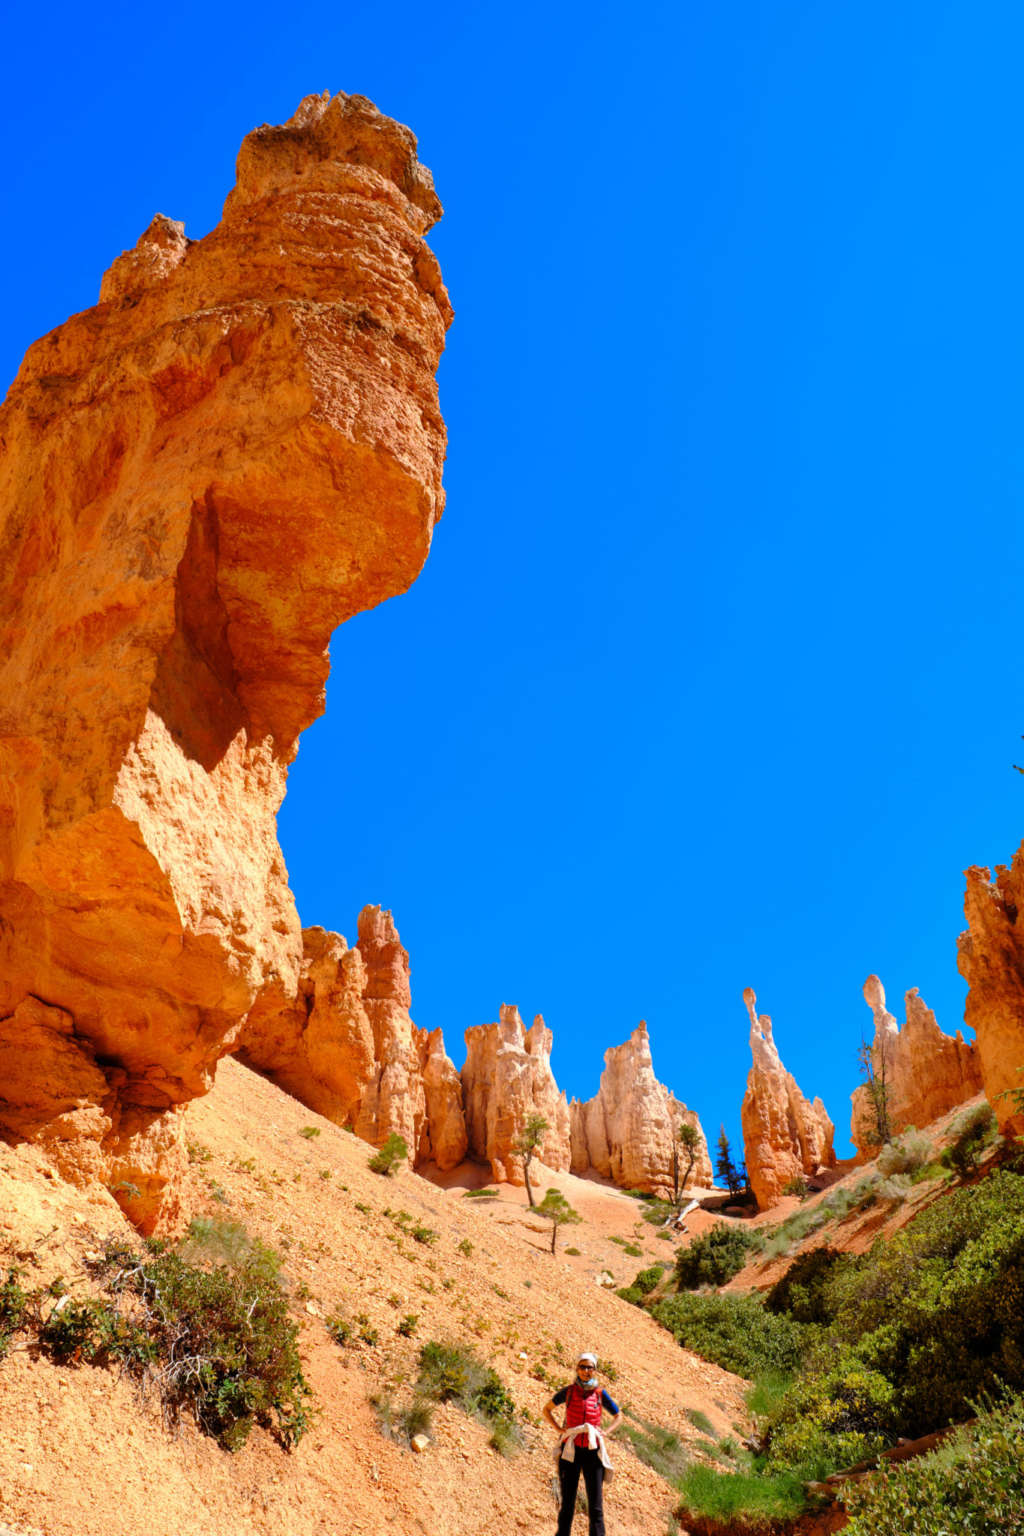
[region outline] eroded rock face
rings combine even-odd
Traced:
[[[303,941],[274,823],[300,732],[322,711],[330,632],[347,618],[405,589],[420,571],[442,503],[443,432],[434,376],[451,312],[436,261],[421,237],[442,212],[412,134],[359,97],[307,97],[289,123],[248,135],[220,226],[198,243],[162,216],[107,272],[99,306],[73,318],[29,349],[0,416],[0,1052],[18,1057],[30,1035],[55,1072],[53,1092],[15,1071],[0,1087],[0,1128],[60,1145],[69,1164],[80,1145],[83,1171],[106,1158],[113,1183],[127,1167],[147,1168],[146,1223],[160,1199],[159,1115],[208,1089],[214,1067],[259,993],[273,980],[283,1000],[298,995]]]
[[[982,1091],[982,1076],[976,1048],[958,1031],[954,1037],[945,1034],[915,988],[905,993],[906,1021],[901,1031],[894,1016],[887,1009],[884,989],[878,976],[870,975],[864,983],[863,994],[875,1020],[871,1052],[876,1083],[883,1088],[890,1135],[894,1136],[911,1126],[922,1128]],[[851,1137],[862,1160],[872,1157],[880,1148],[878,1115],[867,1086],[861,1085],[852,1094]]]
[[[697,1158],[688,1184],[709,1186],[714,1181],[706,1141],[697,1116],[671,1094],[655,1077],[646,1022],[641,1021],[627,1042],[604,1053],[605,1065],[598,1094],[591,1101],[571,1103],[571,1171],[582,1174],[592,1169],[623,1187],[670,1195],[673,1190],[673,1162],[679,1127],[685,1120],[698,1130]]]
[[[567,1171],[570,1164],[569,1108],[564,1094],[558,1091],[551,1071],[550,1058],[553,1036],[538,1014],[528,1032],[515,1005],[501,1005],[498,1022],[466,1029],[467,1056],[461,1075],[463,1100],[470,1156],[490,1163],[493,1179],[520,1185],[524,1182],[522,1162],[513,1149],[531,1114],[541,1114],[549,1126],[535,1154],[539,1161],[555,1171]]]
[[[443,1172],[457,1165],[465,1157],[467,1144],[458,1073],[446,1055],[440,1029],[432,1033],[417,1028],[410,1017],[411,995],[408,957],[389,911],[370,905],[359,914],[357,946],[350,948],[342,936],[316,928],[304,930],[305,963],[297,994],[286,999],[275,980],[260,995],[241,1032],[235,1054],[311,1108],[379,1147],[392,1132],[404,1137],[413,1163],[434,1162]]]
[[[745,1162],[749,1180],[759,1208],[764,1211],[776,1204],[789,1182],[835,1165],[834,1126],[820,1097],[809,1102],[781,1061],[773,1036],[771,1017],[756,1013],[756,994],[748,987],[743,996],[751,1023],[750,1043],[753,1061],[741,1110]]]
[[[1024,1112],[1010,1095],[1024,1086],[1024,938],[1018,925],[1024,897],[1024,845],[1020,846],[1009,867],[997,866],[994,881],[987,868],[973,867],[966,871],[965,913],[969,927],[959,938],[958,967],[969,987],[965,1008],[965,1024],[975,1031],[982,1084],[1002,1130],[1024,1136]]]

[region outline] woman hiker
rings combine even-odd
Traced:
[[[605,1536],[603,1505],[603,1483],[612,1470],[603,1437],[618,1427],[622,1417],[619,1407],[600,1385],[597,1376],[597,1360],[593,1352],[579,1354],[575,1379],[572,1384],[557,1391],[544,1408],[544,1416],[560,1436],[560,1446],[556,1453],[561,1493],[561,1503],[556,1536],[571,1536],[578,1484],[581,1472],[584,1480],[589,1517],[589,1536]],[[564,1423],[560,1425],[554,1415],[555,1407],[565,1404]],[[602,1431],[601,1425],[603,1408],[612,1416]]]

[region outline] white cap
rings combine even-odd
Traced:
[[[597,1363],[597,1358],[595,1354],[589,1351],[585,1351],[578,1354],[577,1358],[578,1362],[589,1362],[592,1366],[596,1367]]]

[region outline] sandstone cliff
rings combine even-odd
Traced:
[[[440,1029],[431,1033],[416,1028],[410,1016],[409,960],[389,911],[368,905],[358,917],[358,944],[350,949],[342,936],[316,928],[304,930],[305,961],[297,994],[287,999],[276,980],[264,989],[243,1025],[234,1053],[311,1108],[379,1147],[392,1132],[403,1137],[414,1165],[433,1161],[443,1172],[457,1165],[466,1156],[467,1144],[458,1073],[446,1055]]]
[[[910,1126],[923,1127],[980,1092],[983,1083],[975,1045],[965,1041],[960,1031],[954,1037],[945,1034],[915,988],[905,993],[906,1021],[901,1031],[894,1016],[886,1010],[885,991],[879,978],[873,974],[866,979],[862,992],[875,1020],[871,1053],[876,1081],[884,1090],[890,1134],[895,1135]],[[867,1086],[861,1085],[852,1094],[851,1137],[862,1160],[872,1156],[879,1150],[878,1117]]]
[[[571,1103],[571,1166],[573,1173],[585,1173],[591,1169],[625,1187],[670,1195],[673,1189],[673,1161],[679,1127],[685,1120],[698,1130],[697,1158],[689,1181],[691,1185],[711,1185],[713,1178],[706,1142],[697,1116],[671,1094],[655,1077],[646,1023],[641,1021],[627,1042],[604,1053],[605,1066],[597,1095],[589,1101]]]
[[[745,1160],[750,1184],[761,1211],[777,1203],[789,1181],[835,1165],[834,1127],[820,1098],[808,1102],[791,1073],[784,1068],[773,1038],[771,1017],[756,1013],[756,994],[748,987],[742,994],[751,1023],[750,1043],[753,1061],[741,1110]]]
[[[1009,1095],[1024,1087],[1024,938],[1017,923],[1024,901],[1024,845],[1020,846],[1009,867],[997,866],[994,881],[987,868],[973,867],[966,871],[965,913],[969,927],[959,938],[958,966],[969,987],[965,1010],[965,1023],[975,1031],[982,1084],[1002,1129],[1024,1136],[1024,1111]]]
[[[516,1184],[523,1184],[522,1162],[513,1150],[530,1114],[542,1114],[548,1127],[535,1155],[549,1168],[566,1172],[570,1165],[569,1110],[565,1095],[558,1090],[551,1071],[550,1058],[553,1036],[539,1014],[527,1031],[515,1005],[501,1005],[498,1023],[472,1027],[465,1032],[467,1054],[461,1077],[470,1156],[490,1163],[494,1179]]]
[[[259,991],[275,980],[284,999],[298,995],[303,943],[274,823],[300,732],[322,709],[329,634],[341,621],[405,589],[420,571],[442,503],[443,430],[434,376],[451,313],[436,261],[421,237],[442,212],[412,134],[359,97],[308,97],[287,125],[259,128],[245,139],[221,224],[198,243],[161,216],[104,277],[100,302],[31,347],[0,414],[0,1057],[0,1130],[45,1141],[68,1171],[103,1176],[136,1222],[151,1227],[176,1156],[174,1107],[203,1092]],[[371,1035],[388,1005],[371,977],[365,1005]],[[352,1051],[366,1046],[361,1019],[352,1019]]]

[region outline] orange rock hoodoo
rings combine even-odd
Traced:
[[[445,1053],[440,1029],[430,1033],[415,1026],[410,1016],[409,960],[389,912],[370,905],[359,914],[357,946],[350,949],[342,936],[315,927],[304,931],[305,963],[297,995],[285,999],[276,980],[264,990],[243,1027],[235,1054],[310,1107],[377,1146],[394,1132],[404,1138],[414,1163],[434,1162],[443,1172],[457,1165],[466,1156],[467,1144],[458,1073]]]
[[[685,1120],[698,1131],[697,1158],[690,1176],[691,1185],[711,1185],[713,1178],[705,1137],[696,1114],[688,1109],[655,1078],[646,1022],[641,1021],[625,1044],[605,1051],[605,1066],[597,1096],[588,1101],[571,1103],[572,1172],[584,1173],[592,1169],[626,1188],[665,1193],[673,1191],[673,1166],[679,1128]]]
[[[412,134],[359,97],[308,97],[287,125],[259,128],[245,139],[221,224],[198,243],[162,216],[108,271],[98,304],[31,347],[2,409],[0,433],[0,1130],[46,1142],[67,1170],[105,1178],[136,1222],[151,1227],[176,1156],[175,1107],[203,1092],[256,996],[273,982],[284,999],[331,973],[351,1014],[344,1049],[356,1057],[396,1016],[371,959],[361,992],[356,961],[304,945],[274,826],[300,732],[322,711],[329,635],[341,621],[407,588],[422,567],[442,504],[443,429],[434,375],[452,313],[435,259],[421,237],[442,212]],[[384,1066],[372,1114],[386,1118],[401,1095]]]
[[[863,994],[874,1018],[875,1028],[871,1050],[875,1075],[880,1087],[884,1078],[885,1103],[890,1132],[893,1136],[911,1126],[924,1127],[982,1090],[981,1074],[976,1049],[958,1030],[956,1036],[945,1035],[915,987],[905,994],[906,1022],[901,1031],[894,1016],[886,1010],[884,989],[878,977],[871,974],[864,983]],[[862,1161],[879,1151],[878,1117],[866,1086],[860,1086],[852,1094],[851,1137]]]
[[[470,1154],[481,1161],[490,1161],[493,1178],[515,1184],[524,1183],[522,1161],[513,1150],[530,1114],[541,1114],[548,1127],[537,1149],[536,1157],[552,1170],[568,1170],[570,1161],[568,1102],[558,1090],[551,1071],[550,1060],[553,1037],[540,1014],[526,1031],[516,1006],[501,1005],[498,1023],[466,1029],[467,1056],[461,1077]]]
[[[771,1017],[756,1014],[756,994],[748,987],[742,995],[751,1021],[750,1041],[753,1063],[741,1109],[741,1119],[748,1177],[759,1208],[765,1210],[776,1204],[790,1180],[804,1177],[835,1165],[834,1126],[820,1097],[811,1102],[803,1096],[793,1076],[784,1067],[773,1038]]]
[[[966,871],[965,912],[969,928],[959,938],[958,967],[969,987],[965,1008],[965,1023],[975,1031],[982,1083],[1002,1129],[1024,1136],[1024,1113],[1012,1095],[1024,1086],[1024,938],[1019,917],[1024,906],[1024,843],[1008,867],[997,866],[994,881],[988,868],[972,867]]]

